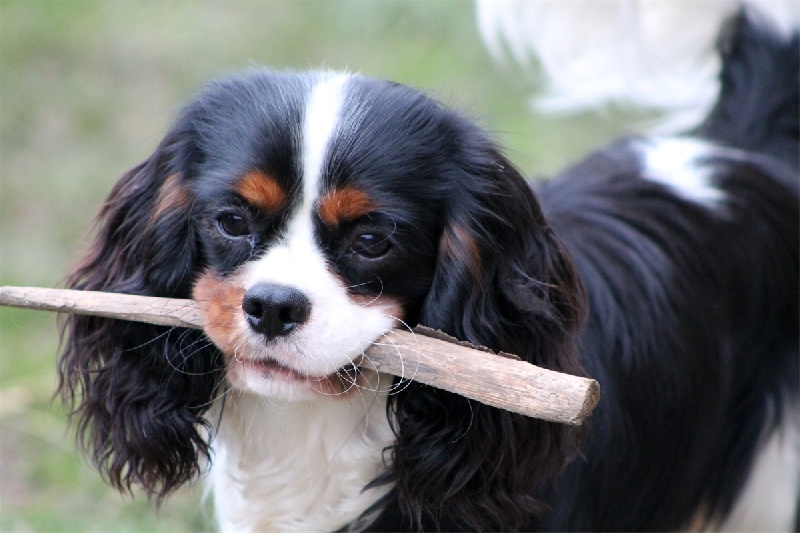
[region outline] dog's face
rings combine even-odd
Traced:
[[[184,108],[153,154],[117,182],[99,213],[97,237],[67,282],[71,288],[200,300],[206,316],[206,331],[173,329],[95,317],[72,316],[65,320],[64,350],[60,362],[61,392],[76,407],[80,434],[113,485],[122,488],[138,483],[161,497],[193,478],[209,453],[211,424],[204,413],[229,386],[273,399],[337,401],[351,391],[383,385],[363,352],[387,330],[421,323],[465,340],[515,354],[550,369],[580,373],[574,348],[583,308],[581,290],[569,258],[549,227],[527,183],[479,128],[415,90],[388,82],[340,74],[257,71],[210,85]],[[504,494],[532,479],[546,479],[557,469],[560,446],[569,433],[555,425],[528,421],[445,392],[410,383],[385,397],[396,438],[390,468],[380,481],[392,481],[409,516],[421,516],[429,502],[447,502],[453,516],[467,516],[472,529],[490,528],[480,516],[509,515],[508,506],[488,500],[476,508],[471,494]],[[531,511],[523,507],[508,522],[523,520]],[[491,459],[473,450],[493,450]]]
[[[338,75],[319,75],[303,78],[278,76],[222,87],[208,94],[202,110],[192,110],[197,151],[191,177],[169,187],[184,188],[193,199],[191,221],[198,234],[206,262],[192,292],[205,308],[208,334],[225,355],[228,379],[232,386],[274,397],[301,399],[317,393],[337,394],[372,384],[363,353],[381,334],[407,320],[427,292],[433,276],[441,214],[441,196],[425,183],[442,171],[435,125],[424,123],[434,109],[426,99],[407,106],[410,91],[399,86]],[[165,197],[186,197],[173,190]]]

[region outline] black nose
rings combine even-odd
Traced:
[[[307,297],[297,289],[281,285],[271,284],[258,284],[249,289],[242,300],[242,306],[245,316],[253,330],[263,334],[269,339],[290,333],[294,328],[306,322],[310,314],[311,306]]]

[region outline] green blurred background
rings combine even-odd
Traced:
[[[177,108],[207,79],[254,65],[303,69],[323,66],[387,78],[425,90],[483,123],[521,169],[534,178],[548,174],[619,132],[621,127],[604,118],[547,119],[531,113],[528,102],[535,86],[533,73],[492,61],[479,39],[473,4],[467,1],[135,1],[0,1],[0,285],[60,286],[63,274],[87,242],[87,228],[95,211],[117,177],[147,156],[164,133]],[[124,497],[111,490],[77,452],[59,402],[52,402],[58,341],[55,317],[47,313],[0,308],[0,531],[197,531],[211,529],[210,510],[202,504],[202,488],[189,488],[167,501],[157,513],[141,494]]]

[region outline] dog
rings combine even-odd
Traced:
[[[72,316],[64,318],[59,390],[71,410],[81,445],[115,488],[125,491],[137,484],[158,500],[199,477],[207,478],[221,530],[284,531],[517,530],[792,529],[798,493],[799,322],[798,34],[775,31],[755,11],[744,9],[735,14],[720,35],[722,63],[718,96],[707,117],[685,135],[634,137],[617,141],[547,181],[532,186],[479,127],[418,91],[398,84],[345,73],[256,70],[211,83],[184,108],[153,154],[118,180],[98,214],[95,240],[67,279],[70,288],[199,300],[208,323],[204,331],[148,325],[98,317]],[[398,379],[377,372],[364,351],[386,331],[421,324],[557,371],[597,378],[603,398],[583,429],[537,420],[490,407],[413,381],[413,371]]]

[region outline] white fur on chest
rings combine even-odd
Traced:
[[[364,487],[384,469],[383,452],[395,440],[385,413],[386,394],[363,390],[344,398],[323,397],[307,402],[274,402],[252,394],[231,392],[223,411],[219,431],[213,443],[214,453],[210,480],[220,531],[334,531],[353,521],[390,489],[386,486],[364,491]]]

